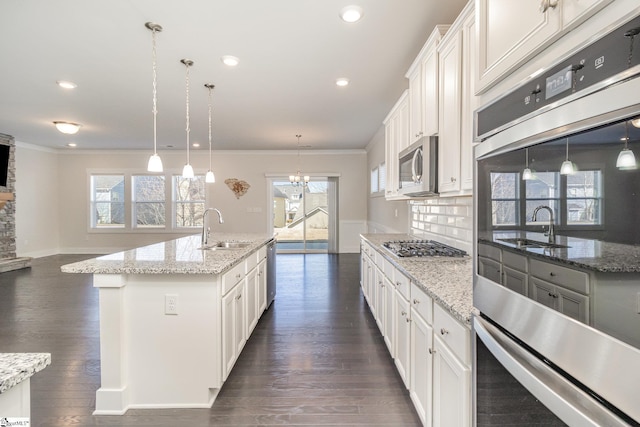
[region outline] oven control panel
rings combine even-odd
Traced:
[[[583,96],[619,81],[630,78],[640,73],[640,15],[610,32],[554,66],[485,107],[476,112],[476,140],[480,141],[512,125],[525,118],[536,114],[545,107],[552,108],[577,97]]]

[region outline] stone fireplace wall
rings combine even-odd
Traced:
[[[16,258],[15,211],[16,204],[15,200],[7,202],[3,209],[0,210],[0,260]],[[0,186],[0,192],[8,192],[13,193],[15,198],[15,140],[11,135],[0,134],[0,144],[10,146],[10,152],[8,174],[7,187]]]

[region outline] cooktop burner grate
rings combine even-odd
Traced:
[[[464,251],[433,240],[398,240],[383,243],[383,246],[399,257],[431,257],[435,256],[448,257],[463,257],[468,254]]]

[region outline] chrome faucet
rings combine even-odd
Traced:
[[[540,205],[534,209],[532,216],[532,221],[537,221],[537,214],[539,210],[544,209],[549,210],[549,227],[547,232],[544,234],[548,236],[548,242],[555,245],[555,236],[554,225],[553,210],[548,206],[544,205]]]
[[[209,208],[204,211],[203,216],[203,221],[201,243],[201,247],[206,247],[208,244],[211,228],[207,226],[207,213],[210,211],[214,211],[218,214],[219,224],[223,224],[224,222],[221,212],[215,208]]]

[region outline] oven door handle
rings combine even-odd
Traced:
[[[411,164],[412,168],[412,179],[415,184],[419,184],[421,182],[422,174],[421,176],[422,172],[421,170],[421,174],[417,174],[417,161],[422,159],[422,148],[419,148],[415,150],[412,160]]]
[[[570,425],[591,426],[629,426],[626,422],[597,402],[581,389],[575,386],[554,370],[515,342],[497,328],[478,316],[473,316],[473,327],[477,336],[498,361],[532,394],[550,410],[566,423]]]

